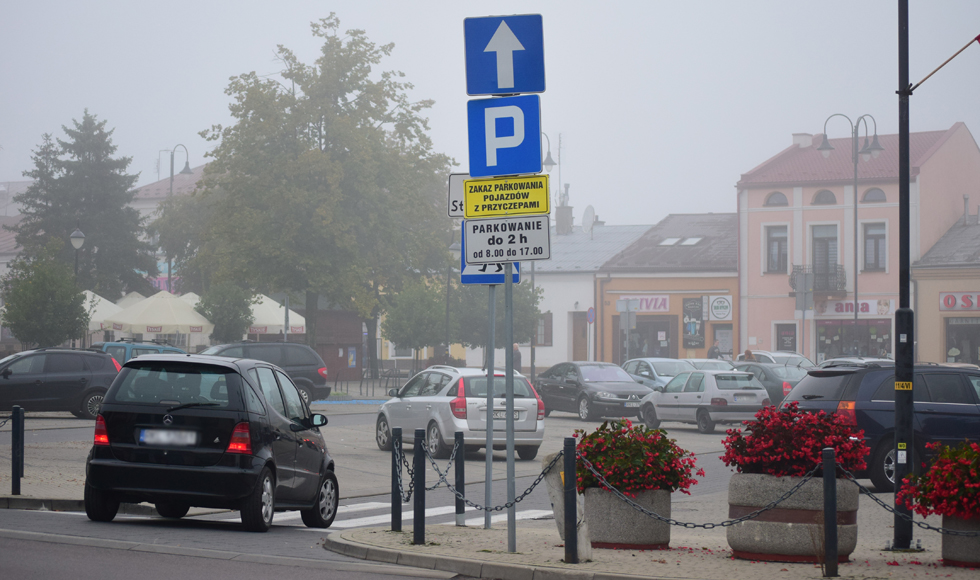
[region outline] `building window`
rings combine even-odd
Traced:
[[[552,346],[552,312],[546,312],[541,314],[538,320],[536,339],[536,346]]]
[[[812,262],[814,274],[814,290],[835,290],[838,284],[837,275],[837,258],[838,252],[837,243],[837,225],[814,225],[812,229]]]
[[[783,274],[787,273],[788,259],[788,226],[772,226],[766,228],[766,242],[767,246],[766,273],[779,273]]]
[[[882,189],[877,188],[874,188],[867,190],[862,199],[862,203],[883,203],[887,201],[886,196]]]
[[[767,206],[788,206],[788,201],[786,197],[783,193],[779,192],[772,192],[767,198],[764,205]]]
[[[815,195],[813,199],[812,205],[833,205],[837,204],[835,195],[831,191],[827,190],[819,190]]]
[[[402,348],[392,343],[393,353],[392,358],[408,358],[413,357],[413,349],[409,348]]]
[[[885,270],[886,266],[886,227],[884,223],[876,223],[874,224],[864,224],[864,231],[865,244],[864,271]]]

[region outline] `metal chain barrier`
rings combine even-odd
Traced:
[[[884,509],[921,528],[952,536],[958,536],[975,537],[980,536],[980,532],[970,531],[952,530],[940,527],[933,526],[922,521],[915,521],[910,515],[900,512],[893,506],[889,505],[880,499],[872,492],[858,482],[852,473],[851,473],[838,463],[836,468],[844,473],[846,478],[859,488],[859,492],[867,496]]]
[[[402,448],[402,443],[399,438],[394,438],[392,442],[396,453],[401,460],[400,462],[407,472],[410,480],[407,495],[404,489],[401,468],[397,472],[397,486],[403,503],[408,503],[411,499],[414,487],[414,471],[409,464]]]
[[[527,489],[512,502],[508,502],[500,506],[486,507],[471,501],[458,491],[445,479],[448,474],[448,466],[445,476],[438,468],[433,461],[433,467],[440,476],[440,481],[444,481],[447,487],[457,498],[461,500],[467,505],[481,511],[491,512],[504,510],[514,506],[528,496],[550,471],[563,455],[563,451],[559,451],[555,458],[547,465]],[[428,456],[428,449],[424,449],[427,456]]]
[[[662,516],[637,504],[609,483],[602,474],[598,472],[588,460],[579,453],[576,453],[577,458],[583,462],[586,467],[600,482],[620,499],[628,504],[634,509],[644,514],[669,524],[690,529],[700,528],[711,529],[718,527],[728,527],[757,517],[761,514],[772,509],[790,497],[815,475],[820,468],[819,464],[802,477],[801,481],[779,498],[760,508],[741,517],[717,523],[710,523],[702,524],[680,521]]]
[[[430,454],[427,446],[423,445],[423,448],[428,459],[433,468],[440,476],[437,482],[433,485],[425,488],[427,492],[434,490],[444,483],[448,485],[447,477],[451,468],[457,452],[460,446],[454,444],[452,451],[447,464],[445,475],[440,471],[434,459]]]
[[[1,428],[6,425],[7,422],[11,419],[12,419],[12,416],[7,416],[5,417],[0,417],[1,420],[2,418],[2,422],[0,422],[0,428]]]

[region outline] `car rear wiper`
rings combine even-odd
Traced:
[[[168,413],[177,410],[194,407],[207,406],[218,406],[221,404],[214,402],[191,402],[170,407],[167,410]]]
[[[804,394],[806,395],[802,395],[802,398],[806,400],[810,400],[819,398],[823,398],[823,395],[811,394]]]

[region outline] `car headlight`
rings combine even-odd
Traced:
[[[613,394],[608,392],[600,392],[595,395],[596,398],[601,399],[614,399],[618,398]]]

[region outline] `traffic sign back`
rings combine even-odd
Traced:
[[[468,18],[464,20],[465,53],[467,88],[467,95],[491,95],[545,92],[543,33],[542,18],[540,14]]]

